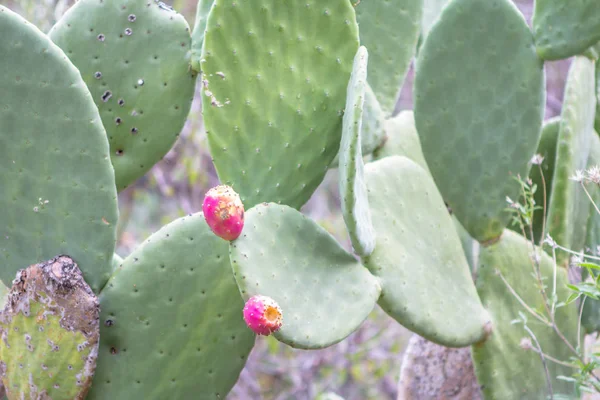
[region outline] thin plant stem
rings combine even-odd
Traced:
[[[537,313],[527,305],[524,301],[516,292],[508,282],[503,275],[498,269],[497,271],[498,275],[499,275],[503,282],[511,293],[527,311],[545,325],[549,327],[552,326],[551,322],[547,320]]]
[[[582,316],[585,302],[587,298],[587,296],[583,296],[583,298],[581,302],[579,314],[578,328],[577,335],[577,348],[581,350],[581,336]]]
[[[534,333],[533,333],[527,325],[524,325],[525,330],[528,332],[534,341],[536,345],[539,352],[538,353],[542,361],[546,376],[546,380],[548,388],[550,399],[553,399],[553,391],[552,384],[549,371],[547,365],[545,357],[538,340]]]
[[[585,192],[588,198],[594,207],[597,213],[600,214],[600,210],[592,198],[583,181],[582,180],[581,185]]]
[[[541,169],[541,164],[538,164],[538,167],[542,181],[543,197],[543,207],[542,211],[543,213],[542,226],[542,230],[540,238],[540,242],[539,244],[541,245],[545,237],[546,226],[547,206],[547,202],[546,183],[542,168]]]

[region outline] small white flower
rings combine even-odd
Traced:
[[[582,182],[584,178],[584,172],[581,170],[577,170],[574,175],[570,177],[570,181],[571,180],[578,182]]]
[[[530,163],[533,165],[541,165],[544,159],[544,157],[540,154],[536,154],[531,158]]]
[[[586,171],[587,173],[587,179],[592,182],[598,184],[600,184],[600,167],[596,165],[597,166],[593,166]]]

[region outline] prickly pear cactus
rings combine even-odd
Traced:
[[[216,0],[210,12],[205,33],[202,57],[203,113],[212,156],[220,179],[238,192],[247,209],[263,201],[271,201],[299,208],[305,203],[322,180],[328,167],[339,150],[343,111],[352,62],[358,48],[358,29],[351,3],[347,0],[325,0],[302,2],[291,0],[241,0],[235,2]]]
[[[589,213],[589,200],[577,181],[571,179],[577,170],[582,170],[586,169],[590,152],[592,136],[594,135],[595,93],[593,82],[595,70],[594,62],[583,56],[575,57],[571,66],[565,92],[563,110],[561,116],[553,178],[547,217],[548,231],[554,240],[560,245],[579,252],[585,244],[586,226]],[[560,265],[567,266],[569,255],[560,251],[557,255],[557,260]]]
[[[416,126],[420,137],[424,155],[437,186],[456,216],[473,238],[481,242],[499,237],[511,216],[505,212],[507,196],[517,199],[521,189],[514,176],[528,177],[530,158],[535,152],[539,140],[544,109],[544,85],[543,66],[536,53],[532,35],[523,17],[510,0],[455,0],[448,4],[426,38],[419,52],[414,90]]]
[[[117,208],[114,172],[110,162],[108,142],[97,108],[78,70],[73,66],[64,53],[36,28],[16,14],[0,6],[0,70],[5,71],[0,77],[0,92],[7,94],[0,97],[0,196],[1,261],[0,278],[6,285],[13,280],[17,270],[60,254],[68,254],[78,263],[88,284],[97,292],[109,278],[116,236]]]
[[[351,240],[355,252],[362,256],[368,256],[373,250],[375,246],[375,233],[373,229],[367,195],[367,191],[363,176],[364,168],[361,147],[361,134],[367,75],[368,54],[365,47],[361,46],[355,57],[353,70],[348,87],[347,99],[343,123],[343,131],[340,149],[339,184],[339,190],[342,198],[341,209]]]
[[[201,68],[200,63],[203,43],[204,41],[204,34],[206,27],[209,12],[215,0],[199,0],[198,2],[194,27],[192,33],[192,44],[191,65],[195,72],[201,72]]]
[[[189,70],[191,40],[189,27],[183,16],[166,7],[149,0],[80,0],[57,22],[48,35],[64,51],[79,70],[91,93],[98,108],[109,139],[111,150],[111,159],[115,169],[117,189],[122,190],[145,173],[168,152],[179,135],[188,115],[194,93],[196,75]]]
[[[381,290],[379,283],[352,255],[343,250],[331,235],[311,220],[292,208],[271,203],[256,205],[247,212],[245,228],[241,236],[230,244],[230,255],[235,277],[243,297],[247,299],[256,295],[265,295],[276,301],[282,309],[283,324],[280,330],[274,334],[277,339],[295,348],[323,348],[339,342],[359,327],[374,307]]]
[[[365,172],[373,223],[377,237],[376,247],[371,255],[362,259],[370,271],[379,278],[382,288],[382,295],[378,302],[382,309],[404,326],[433,342],[451,347],[461,347],[483,340],[489,332],[489,317],[477,296],[468,265],[453,223],[441,197],[428,173],[407,157],[392,156],[366,165]]]
[[[548,389],[545,372],[539,355],[534,351],[537,339],[543,352],[559,360],[569,360],[572,354],[567,346],[554,331],[551,327],[545,326],[527,312],[516,297],[511,293],[507,283],[523,301],[535,310],[543,310],[543,299],[535,281],[532,247],[530,242],[522,236],[506,229],[499,241],[480,250],[477,284],[478,292],[485,307],[489,310],[493,320],[493,333],[485,342],[472,346],[475,371],[482,388],[485,399],[547,399]],[[556,321],[566,339],[573,345],[577,344],[578,311],[575,303],[556,309]],[[571,368],[548,361],[547,364],[554,394],[574,395],[572,383],[556,379],[559,375],[570,376],[572,372]],[[554,270],[554,261],[540,249],[536,248],[535,253],[540,263],[540,269],[548,295],[552,296],[552,285]],[[558,299],[565,299],[569,296],[567,272],[562,268],[556,268],[557,290]],[[535,339],[531,338],[521,324],[513,324],[512,321],[519,318],[519,313],[527,314],[528,326],[535,335]]]
[[[141,246],[125,259],[100,295],[102,311],[100,320],[102,341],[100,345],[97,371],[89,399],[181,399],[198,398],[215,399],[224,398],[234,384],[247,359],[254,342],[254,335],[245,325],[242,316],[243,302],[231,273],[227,243],[213,234],[205,222],[203,215],[199,213],[179,219],[167,225],[147,239]]]
[[[99,306],[97,298],[85,281],[76,263],[67,256],[59,256],[45,262],[31,266],[19,272],[8,295],[8,300],[0,315],[0,328],[2,339],[0,343],[0,374],[9,399],[48,399],[59,400],[84,399],[91,385],[98,355],[99,333]]]
[[[368,71],[370,85],[379,101],[386,116],[392,115],[403,82],[412,58],[415,52],[420,29],[423,7],[423,0],[399,0],[393,1],[363,0],[355,4],[356,16],[360,29],[360,43],[368,48],[371,55]]]
[[[566,58],[582,53],[589,47],[600,41],[600,2],[593,0],[579,0],[575,2],[566,2],[562,0],[536,0],[533,18],[533,27],[536,43],[537,52],[542,59],[551,60]]]

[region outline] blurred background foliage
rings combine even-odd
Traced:
[[[314,399],[320,394],[333,391],[347,400],[382,399],[396,399],[396,388],[403,350],[411,334],[376,307],[366,323],[356,332],[340,343],[324,350],[296,350],[279,343],[275,339],[260,337],[237,384],[227,399]],[[148,236],[165,224],[181,216],[200,211],[205,192],[218,183],[203,129],[200,96],[197,92],[188,120],[174,148],[145,176],[119,195],[120,217],[117,253],[125,257]],[[350,250],[350,244],[339,209],[339,198],[337,190],[337,170],[330,170],[322,184],[302,211],[318,222]],[[2,4],[22,15],[46,33],[74,2],[73,0],[4,0]],[[570,60],[546,63],[547,94],[546,119],[560,114],[566,75]],[[185,16],[191,27],[194,23],[197,0],[163,0]],[[412,86],[413,70],[410,69],[395,110],[412,109]],[[530,24],[534,0],[514,0]]]

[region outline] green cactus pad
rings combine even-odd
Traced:
[[[201,67],[200,63],[203,43],[204,41],[204,30],[205,32],[209,12],[215,0],[198,0],[196,15],[194,26],[192,33],[192,44],[191,63],[192,69],[198,73],[201,72]]]
[[[111,150],[111,159],[115,169],[117,190],[122,190],[144,174],[169,151],[177,138],[186,120],[194,93],[195,74],[189,71],[191,39],[188,24],[182,16],[152,1],[140,0],[81,0],[72,7],[50,31],[49,36],[64,51],[79,70],[92,94],[108,136]]]
[[[359,24],[361,45],[368,47],[371,56],[368,69],[369,83],[377,97],[386,116],[390,116],[393,113],[400,90],[416,48],[417,41],[419,36],[422,13],[423,0],[404,0],[394,1],[362,0],[355,5],[356,17]]]
[[[462,347],[484,339],[489,318],[479,301],[466,259],[450,215],[429,174],[415,163],[406,157],[393,156],[365,165],[365,171],[372,217],[377,237],[375,251],[364,260],[366,266],[381,280],[382,295],[378,302],[386,312],[407,328],[433,342],[450,347]]]
[[[10,299],[0,313],[0,330],[3,336],[0,342],[1,376],[9,399],[48,399],[59,400],[84,399],[91,385],[98,353],[99,331],[99,310],[98,299],[86,283],[76,263],[67,256],[59,256],[45,262],[31,266],[19,272],[10,292]]]
[[[596,81],[595,79],[596,87],[596,107],[595,122],[594,124],[596,132],[600,132],[600,63],[596,61],[596,76],[595,74]],[[600,47],[600,42],[599,45]]]
[[[438,19],[444,7],[450,0],[423,0],[423,4],[422,29],[422,35],[426,37],[431,28]]]
[[[506,197],[517,198],[521,188],[514,176],[528,177],[529,161],[536,150],[540,135],[544,106],[544,80],[542,62],[537,58],[532,35],[523,17],[510,0],[455,0],[448,4],[426,38],[420,51],[414,89],[415,101],[415,118],[425,158],[440,192],[461,223],[473,238],[481,242],[493,239],[500,235],[512,216],[506,212]]]
[[[570,2],[562,0],[536,0],[533,18],[533,29],[538,53],[541,58],[547,60],[554,60],[566,58],[582,53],[588,48],[600,40],[600,3],[596,0],[579,0],[575,2]]]
[[[600,256],[600,215],[595,208],[600,206],[600,188],[594,184],[586,184],[588,189],[595,204],[590,204],[590,212],[587,226],[586,241],[584,249],[585,254],[595,256]],[[582,316],[582,325],[588,334],[600,330],[600,301],[588,297],[585,301]],[[600,139],[596,133],[594,133],[588,161],[588,167],[600,166]],[[588,276],[587,270],[583,270],[583,281]]]
[[[380,159],[394,155],[407,157],[416,163],[424,169],[429,171],[429,169],[423,155],[418,133],[415,126],[414,115],[412,111],[402,111],[396,116],[385,121],[385,130],[387,135],[387,139],[382,147],[374,153],[374,159]]]
[[[342,115],[353,59],[358,49],[358,31],[352,6],[349,0],[325,0],[302,2],[290,0],[241,0],[234,2],[217,0],[211,9],[206,30],[202,57],[204,114],[207,133],[211,151],[219,177],[223,183],[231,185],[240,195],[247,209],[263,201],[271,201],[299,208],[305,203],[322,180],[329,166],[339,150],[342,127]]]
[[[491,400],[520,399],[547,399],[547,387],[544,369],[539,355],[532,350],[521,348],[526,344],[536,345],[521,324],[511,324],[512,321],[519,318],[519,313],[526,314],[528,321],[527,326],[533,331],[543,352],[562,361],[568,361],[573,355],[552,328],[545,326],[525,310],[503,281],[503,277],[525,303],[534,310],[544,310],[542,297],[533,274],[532,250],[531,242],[514,232],[505,230],[499,241],[487,247],[483,247],[480,252],[477,285],[482,302],[492,315],[493,321],[493,333],[484,344],[473,345],[473,357],[477,378],[483,389],[484,397]],[[556,323],[566,338],[573,346],[577,346],[577,327],[578,316],[576,303],[556,309]],[[550,361],[546,361],[555,394],[573,395],[572,383],[556,379],[558,375],[571,376],[573,370]],[[535,253],[541,258],[540,269],[550,297],[552,293],[553,277],[553,260],[538,248]],[[567,271],[557,267],[557,295],[559,300],[565,300],[569,296]]]
[[[36,28],[6,8],[0,7],[0,68],[3,72],[0,79],[0,132],[0,257],[1,261],[0,278],[5,284],[10,283],[18,270],[60,254],[68,254],[78,263],[92,289],[99,290],[109,277],[116,236],[116,225],[118,217],[114,172],[109,160],[109,149],[104,130],[94,102],[79,73],[61,50]]]
[[[340,149],[340,158],[339,189],[342,199],[341,206],[342,212],[350,237],[355,252],[361,256],[368,256],[373,250],[375,246],[375,233],[372,225],[367,196],[367,192],[363,175],[364,167],[361,149],[361,132],[367,73],[368,55],[366,48],[361,46],[355,57],[353,70],[348,87],[346,105],[343,121],[343,131]]]
[[[559,131],[554,174],[547,219],[549,235],[560,245],[578,252],[584,247],[586,226],[589,210],[589,200],[579,183],[570,179],[577,170],[582,170],[586,168],[590,151],[596,104],[594,85],[594,62],[585,57],[575,57],[570,69],[565,91]],[[557,258],[560,265],[565,266],[568,261],[569,255],[563,252],[557,252]]]
[[[356,330],[372,310],[380,293],[379,282],[352,255],[343,250],[331,235],[311,220],[290,207],[265,202],[247,211],[244,230],[241,237],[231,243],[230,254],[235,277],[243,297],[247,299],[255,295],[264,295],[273,298],[282,309],[283,325],[274,336],[279,340],[295,348],[324,348],[340,341]]]
[[[463,227],[455,216],[452,216],[456,232],[460,240],[464,255],[469,266],[471,271],[475,271],[475,266],[476,268],[474,257],[474,246],[476,242],[474,240]]]
[[[181,218],[167,225],[147,239],[137,250],[127,257],[101,293],[101,341],[96,376],[88,399],[213,399],[224,398],[235,383],[254,342],[254,335],[245,325],[242,312],[244,305],[232,275],[228,255],[228,244],[211,232],[201,213]]]
[[[553,180],[556,158],[557,145],[560,126],[560,118],[556,117],[545,122],[542,130],[542,134],[538,145],[537,154],[543,157],[541,165],[533,165],[530,174],[531,181],[537,188],[534,194],[534,200],[536,204],[540,209],[534,211],[532,227],[534,241],[539,244],[547,232],[547,226],[544,226],[544,216],[547,214],[550,203],[551,190],[553,186]],[[520,227],[510,226],[515,232],[521,233]],[[531,234],[527,232],[528,239],[531,239]],[[544,186],[546,191],[544,200]],[[540,173],[540,166],[543,177]],[[544,208],[547,210],[545,215]],[[544,235],[541,234],[544,230]]]
[[[123,262],[123,258],[119,256],[119,255],[115,253],[113,256],[112,263],[112,267],[113,271],[117,269]]]
[[[374,152],[382,146],[386,139],[386,133],[384,128],[386,120],[380,105],[368,83],[365,90],[361,127],[360,133],[361,137],[361,151],[364,160],[369,160]],[[334,168],[339,166],[339,152],[330,167]]]

